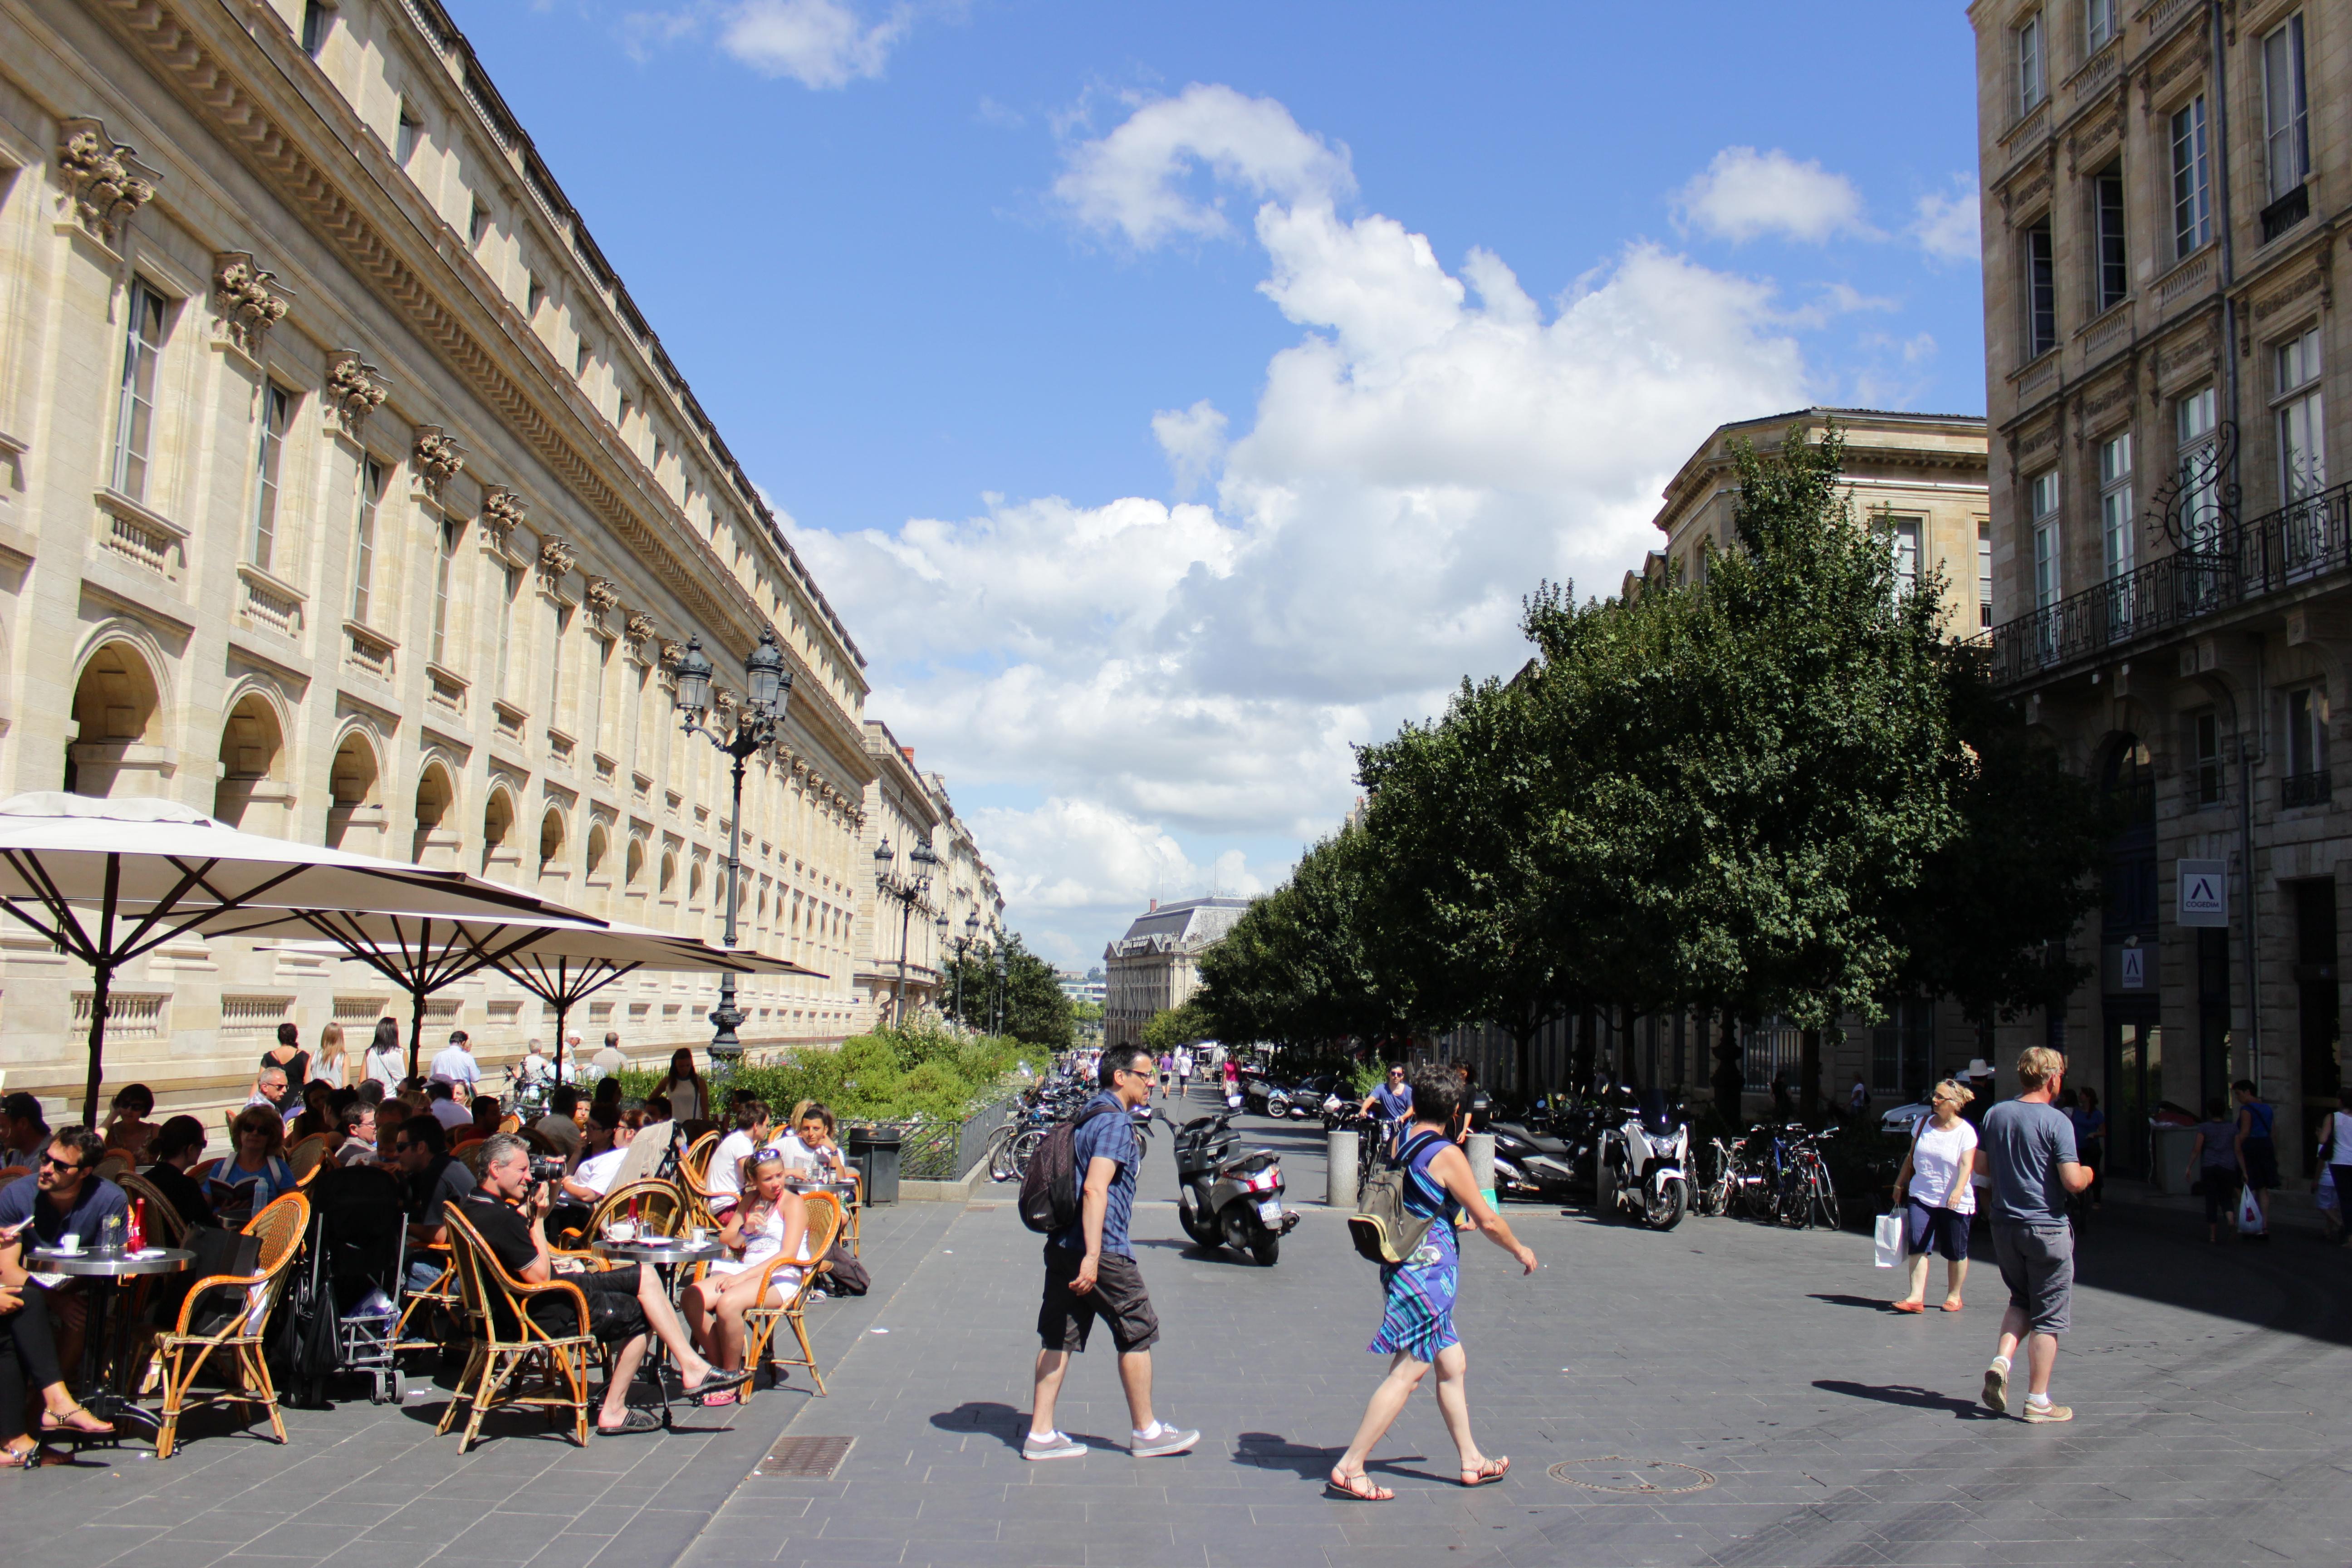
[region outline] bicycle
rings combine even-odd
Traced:
[[[1727,1215],[1732,1194],[1732,1175],[1740,1143],[1727,1144],[1719,1136],[1694,1150],[1691,1194],[1692,1213],[1714,1215]]]
[[[1802,1132],[1781,1146],[1784,1156],[1778,1193],[1777,1215],[1780,1222],[1799,1229],[1818,1224],[1826,1228],[1840,1229],[1842,1215],[1829,1170],[1820,1152],[1818,1135]]]

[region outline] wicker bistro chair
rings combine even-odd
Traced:
[[[153,1353],[163,1373],[163,1404],[156,1449],[158,1458],[168,1458],[176,1445],[178,1423],[189,1405],[188,1390],[215,1351],[231,1353],[242,1386],[195,1402],[200,1405],[231,1402],[260,1404],[267,1409],[277,1442],[289,1440],[262,1350],[268,1321],[281,1297],[309,1226],[310,1205],[307,1195],[296,1191],[278,1197],[252,1217],[243,1230],[262,1242],[256,1273],[250,1276],[212,1276],[196,1281],[183,1300],[174,1328],[157,1336]],[[215,1289],[242,1289],[246,1304],[215,1331],[199,1333],[194,1327],[199,1306]]]
[[[586,1447],[589,1403],[588,1362],[597,1353],[584,1293],[571,1280],[559,1277],[539,1285],[527,1284],[509,1274],[453,1204],[446,1218],[459,1291],[473,1332],[472,1349],[455,1394],[436,1428],[438,1434],[449,1430],[462,1404],[470,1406],[460,1453],[471,1451],[485,1415],[493,1406],[516,1406],[572,1412],[572,1442]],[[530,1316],[529,1304],[543,1295],[576,1310],[576,1332],[552,1332]],[[520,1380],[535,1372],[535,1387]]]
[[[682,1234],[688,1222],[689,1201],[679,1185],[665,1179],[647,1177],[615,1187],[596,1205],[584,1229],[566,1230],[554,1243],[563,1251],[584,1248],[602,1233],[608,1219],[625,1215],[632,1201],[636,1202],[643,1235],[671,1237]]]
[[[322,1133],[315,1133],[297,1141],[287,1150],[284,1155],[300,1184],[307,1184],[326,1161],[328,1153],[326,1136]]]
[[[715,1227],[717,1221],[711,1201],[714,1193],[709,1184],[709,1169],[719,1136],[711,1131],[698,1139],[690,1145],[679,1165],[678,1183],[688,1203],[688,1224]]]
[[[807,1336],[803,1315],[816,1279],[829,1268],[824,1256],[840,1233],[843,1211],[830,1194],[807,1196],[807,1249],[814,1261],[805,1266],[802,1279],[782,1305],[768,1304],[768,1285],[778,1269],[795,1265],[794,1259],[780,1255],[765,1265],[759,1303],[745,1312],[745,1365],[755,1371],[768,1356],[778,1324],[789,1325],[800,1348],[800,1357],[774,1356],[773,1366],[806,1366],[820,1397],[826,1392]],[[739,1393],[740,1399],[747,1405],[751,1397],[751,1384],[745,1383]]]
[[[421,1289],[410,1287],[404,1278],[402,1281],[403,1305],[394,1333],[393,1353],[438,1348],[441,1342],[430,1337],[435,1329],[434,1310],[438,1309],[455,1321],[462,1318],[460,1293],[452,1247],[446,1241],[414,1247],[407,1256],[414,1260],[432,1259],[440,1263],[439,1273],[431,1284]],[[420,1310],[425,1313],[424,1337],[411,1333],[411,1321]]]

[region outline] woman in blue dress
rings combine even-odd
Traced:
[[[1433,1364],[1437,1372],[1436,1396],[1443,1417],[1459,1453],[1461,1485],[1472,1488],[1502,1479],[1509,1459],[1486,1458],[1472,1436],[1466,1393],[1466,1353],[1452,1324],[1459,1263],[1454,1221],[1466,1213],[1473,1224],[1532,1273],[1538,1260],[1483,1199],[1457,1137],[1465,1087],[1454,1070],[1424,1063],[1412,1076],[1412,1122],[1398,1160],[1408,1172],[1403,1200],[1411,1213],[1432,1220],[1414,1253],[1403,1263],[1381,1268],[1386,1305],[1379,1331],[1368,1349],[1391,1357],[1389,1373],[1374,1392],[1352,1444],[1329,1474],[1327,1493],[1353,1500],[1386,1501],[1395,1493],[1370,1482],[1364,1468],[1369,1453],[1386,1433]]]

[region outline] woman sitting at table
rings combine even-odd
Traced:
[[[125,1086],[113,1096],[110,1118],[101,1133],[106,1150],[122,1152],[135,1167],[144,1158],[147,1145],[160,1129],[146,1119],[154,1110],[154,1096],[144,1084],[133,1083]]]
[[[205,1167],[204,1187],[217,1209],[226,1215],[248,1217],[298,1184],[294,1171],[282,1155],[285,1122],[268,1106],[248,1106],[237,1115],[230,1128],[234,1152]]]
[[[732,1257],[710,1264],[706,1277],[688,1287],[682,1304],[687,1323],[714,1365],[730,1372],[742,1369],[746,1341],[744,1315],[757,1301],[761,1272],[771,1260],[782,1254],[795,1262],[776,1269],[770,1281],[767,1303],[780,1306],[799,1285],[804,1265],[813,1261],[808,1241],[805,1201],[785,1186],[783,1159],[778,1151],[767,1148],[750,1158],[743,1201],[727,1215],[718,1237]],[[725,1394],[706,1399],[705,1404],[724,1403],[734,1396]]]

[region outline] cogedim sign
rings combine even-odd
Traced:
[[[2226,861],[2220,859],[2182,859],[2176,861],[2178,898],[2178,923],[2184,927],[2226,927],[2229,922]]]

